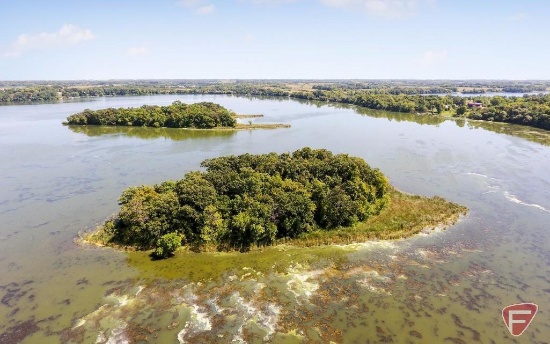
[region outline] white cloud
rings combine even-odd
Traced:
[[[527,19],[527,14],[523,12],[520,12],[513,15],[509,18],[512,21],[517,21],[515,22],[522,21],[523,21]]]
[[[301,0],[239,0],[242,2],[246,2],[254,4],[263,5],[274,5],[286,3],[290,3],[299,1]]]
[[[416,61],[422,66],[429,67],[440,63],[448,59],[448,54],[447,50],[443,50],[437,51],[430,50],[423,53],[422,56]]]
[[[126,53],[129,56],[136,56],[145,55],[149,53],[149,51],[147,47],[143,46],[139,46],[137,47],[132,47],[127,50]]]
[[[59,47],[77,44],[83,41],[94,39],[95,37],[89,29],[84,29],[72,24],[65,24],[56,32],[44,32],[36,34],[20,34],[11,46],[3,55],[7,57],[17,57],[26,51],[42,49],[54,47]]]
[[[387,18],[399,18],[411,15],[416,13],[419,7],[425,3],[432,3],[437,0],[318,0],[323,4],[332,7],[349,9],[354,10],[361,10],[371,15]]]
[[[213,4],[209,4],[211,5],[202,6],[196,9],[195,13],[200,15],[204,15],[212,13],[215,11],[215,7]]]
[[[195,8],[203,5],[207,3],[207,0],[179,0],[177,3],[178,5],[189,8]]]
[[[252,43],[256,40],[256,36],[254,34],[248,33],[244,35],[244,41],[247,43]]]
[[[195,14],[200,15],[205,15],[213,13],[215,10],[215,5],[211,4],[208,0],[179,0],[176,4],[183,7],[187,8],[194,9]]]

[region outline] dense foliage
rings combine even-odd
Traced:
[[[153,106],[147,105],[137,108],[109,108],[94,111],[87,109],[80,113],[72,115],[67,118],[67,123],[77,125],[97,125],[130,126],[165,127],[180,128],[196,128],[205,129],[217,127],[236,127],[236,121],[231,113],[226,109],[220,105],[209,102],[205,102],[188,105],[176,100],[175,102],[167,106]]]
[[[471,110],[468,116],[469,118],[489,121],[513,123],[518,124],[527,125],[543,129],[550,130],[550,95],[533,95],[535,96],[513,97],[495,97],[482,100],[487,103],[487,107]]]
[[[121,207],[116,219],[107,222],[105,228],[113,237],[112,241],[119,244],[150,248],[173,241],[173,237],[164,237],[170,233],[176,233],[183,244],[195,247],[206,245],[216,245],[221,249],[237,248],[247,249],[254,245],[268,245],[280,238],[295,238],[314,229],[330,229],[342,226],[351,226],[379,212],[389,202],[387,178],[378,170],[370,168],[362,159],[343,154],[333,155],[329,150],[304,148],[293,153],[229,156],[206,160],[201,164],[207,172],[189,172],[182,180],[165,182],[159,185],[132,187],[124,191],[119,200]],[[163,247],[158,255],[165,252]]]

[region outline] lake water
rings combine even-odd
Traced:
[[[548,343],[550,332],[550,149],[545,131],[506,125],[457,122],[433,117],[386,113],[350,107],[281,99],[265,99],[206,95],[103,98],[79,102],[0,107],[0,335],[0,343],[303,343]],[[397,188],[410,193],[441,196],[469,207],[471,212],[451,228],[396,241],[378,241],[355,245],[306,248],[278,247],[251,253],[183,253],[172,259],[154,262],[143,252],[128,253],[74,244],[79,232],[89,230],[117,211],[117,198],[126,187],[180,178],[187,172],[198,169],[202,160],[222,155],[247,153],[288,152],[307,146],[363,157],[371,166],[380,168]],[[184,102],[213,101],[242,114],[265,114],[253,121],[291,124],[289,129],[242,131],[196,131],[175,129],[67,127],[60,124],[69,115],[87,108],[123,107],[170,103],[178,98]],[[519,302],[537,302],[540,311],[522,337],[513,338],[502,323],[501,308]]]

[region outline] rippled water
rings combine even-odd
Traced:
[[[279,99],[253,99],[223,96],[155,96],[98,99],[82,102],[0,107],[0,298],[0,343],[113,343],[117,342],[208,343],[247,342],[306,343],[546,343],[550,337],[549,305],[550,297],[550,149],[546,132],[509,125],[458,122],[431,117],[386,113],[340,106]],[[77,246],[73,241],[80,231],[92,228],[118,209],[116,199],[127,186],[179,178],[187,171],[198,169],[202,160],[220,155],[292,151],[307,146],[358,155],[382,170],[399,189],[416,194],[438,195],[470,207],[470,214],[449,230],[428,232],[406,240],[311,248],[277,247],[250,253],[183,253],[167,261],[151,261],[145,252],[122,253],[109,249]],[[176,129],[63,127],[61,123],[67,115],[87,108],[122,107],[170,103],[177,98],[185,102],[215,101],[240,113],[265,114],[253,121],[292,124],[291,129],[206,132]],[[519,339],[510,336],[499,313],[504,306],[524,301],[539,303],[539,312],[528,329]]]

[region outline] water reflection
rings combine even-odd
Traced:
[[[71,125],[67,127],[75,133],[84,134],[91,137],[95,137],[103,135],[121,136],[132,137],[143,139],[154,139],[163,138],[178,141],[193,139],[200,139],[221,138],[219,137],[229,138],[236,134],[236,130],[211,130],[168,128],[131,127],[121,126],[83,126]]]
[[[339,109],[351,109],[361,115],[376,118],[386,118],[390,121],[395,121],[399,122],[403,121],[410,122],[414,122],[423,125],[438,125],[448,120],[458,121],[456,120],[457,119],[433,115],[423,115],[412,113],[404,113],[370,109],[350,104],[346,104],[333,102],[312,100],[286,97],[258,96],[241,96],[233,95],[229,97],[245,99],[252,101],[259,100],[265,100],[281,102],[288,102],[289,99],[296,103],[309,106],[313,106],[317,108],[328,107]],[[462,127],[463,126],[458,123],[456,124]]]
[[[467,124],[470,129],[483,129],[501,134],[515,136],[523,138],[527,140],[545,145],[550,147],[550,132],[548,131],[532,127],[498,122],[476,121],[467,120],[463,118],[452,118],[433,115],[424,115],[409,113],[401,113],[378,110],[374,110],[366,108],[344,104],[340,104],[330,103],[330,106],[337,108],[353,108],[357,114],[377,118],[386,118],[390,121],[403,122],[401,121],[414,122],[423,125],[433,125],[437,126],[446,121],[451,121],[455,122],[457,126],[462,128]],[[307,102],[308,105],[315,105],[311,102]],[[320,106],[323,104],[316,104]]]
[[[423,125],[434,125],[436,126],[446,121],[446,118],[440,116],[426,115],[422,115],[410,113],[401,113],[367,109],[367,108],[358,107],[354,107],[355,112],[362,115],[377,118],[386,118],[390,121],[395,121],[400,122],[404,121],[409,122],[414,122]]]
[[[468,127],[472,129],[483,129],[497,133],[520,137],[530,141],[542,144],[550,147],[550,131],[548,131],[541,129],[512,124],[500,123],[495,122],[477,121],[468,121]]]

